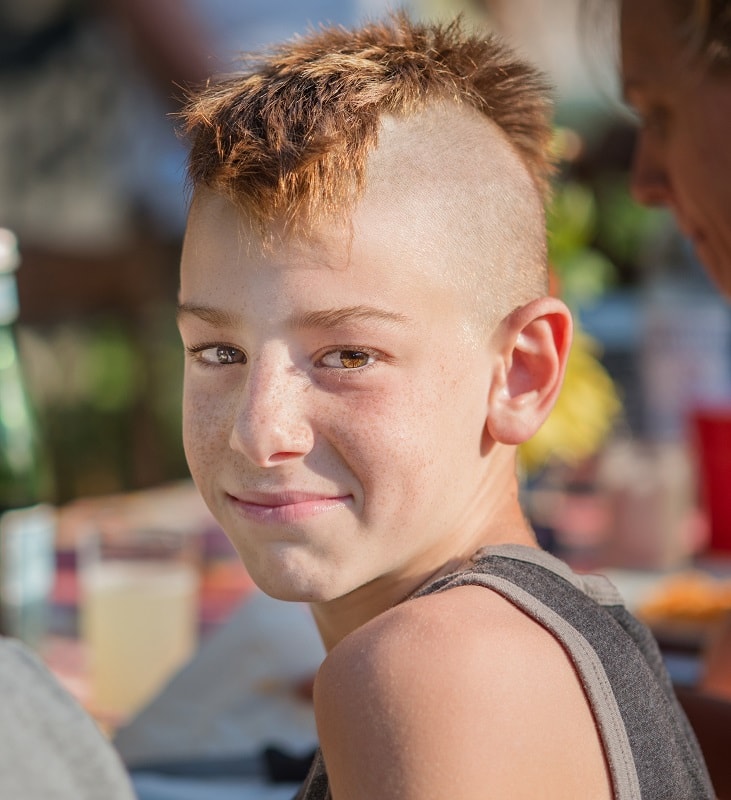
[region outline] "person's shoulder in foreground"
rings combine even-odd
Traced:
[[[48,671],[32,652],[15,640],[0,638],[0,797],[27,800],[133,800],[134,796],[130,781],[119,757],[93,721]]]
[[[571,340],[571,317],[564,303],[548,294],[543,196],[551,172],[549,105],[541,76],[493,38],[464,33],[459,25],[420,25],[400,15],[350,31],[330,27],[296,39],[251,64],[249,72],[212,81],[188,106],[183,119],[192,141],[189,173],[193,196],[181,263],[179,326],[187,353],[184,386],[184,440],[193,478],[259,587],[274,597],[309,602],[328,653],[315,682],[314,699],[321,751],[301,798],[577,798],[710,798],[712,794],[700,755],[647,633],[625,611],[607,582],[580,578],[539,548],[520,507],[515,448],[542,426],[560,389]]]

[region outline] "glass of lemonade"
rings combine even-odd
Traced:
[[[92,710],[100,717],[118,724],[131,716],[145,704],[192,654],[197,644],[198,612],[198,574],[195,542],[189,535],[168,531],[140,530],[115,532],[96,530],[83,537],[79,545],[78,560],[81,593],[80,612],[81,634],[87,649]]]

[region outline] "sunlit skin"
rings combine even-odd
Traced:
[[[671,14],[667,0],[633,0],[622,4],[621,27],[622,67],[625,98],[639,114],[641,124],[632,175],[632,185],[635,198],[644,204],[666,206],[673,212],[682,231],[692,242],[699,258],[723,293],[731,297],[731,134],[731,76],[714,74],[690,60],[678,36],[678,22]]]
[[[435,196],[433,175],[419,173],[423,154],[406,124],[393,126],[372,161],[366,193],[350,220],[353,228],[331,225],[308,240],[287,241],[264,251],[239,211],[227,200],[204,189],[192,206],[182,259],[179,322],[187,356],[184,398],[184,439],[191,471],[208,505],[224,527],[257,584],[276,597],[312,602],[318,623],[332,641],[403,598],[436,573],[455,567],[483,544],[507,539],[534,545],[534,537],[518,509],[513,444],[496,443],[487,423],[491,401],[505,375],[504,357],[515,334],[509,325],[487,325],[474,314],[474,291],[468,292],[457,268],[476,255],[439,232],[432,219],[436,206],[456,214],[469,186],[481,177],[466,150],[450,168],[455,179]],[[479,127],[508,153],[507,147],[482,122]],[[511,154],[510,167],[521,176],[525,170]],[[541,298],[549,312],[558,301]],[[449,160],[459,148],[449,147]]]
[[[522,165],[498,132],[482,119],[449,108],[449,125],[440,111],[401,121],[386,120],[368,169],[366,192],[345,224],[322,226],[311,238],[277,241],[267,250],[232,203],[208,190],[199,190],[192,208],[182,257],[179,326],[187,353],[184,392],[184,440],[193,477],[207,503],[231,539],[257,585],[278,598],[309,602],[328,653],[315,682],[315,716],[334,798],[428,800],[451,796],[533,798],[538,785],[544,798],[610,798],[610,785],[593,717],[573,667],[555,637],[499,595],[478,587],[465,587],[405,603],[401,601],[431,578],[455,569],[483,545],[509,543],[537,547],[519,506],[514,448],[544,422],[560,386],[571,337],[571,319],[563,303],[532,288],[526,297],[509,288],[504,276],[535,270],[544,228],[539,199]],[[509,196],[526,200],[506,211]]]

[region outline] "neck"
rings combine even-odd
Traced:
[[[509,543],[537,547],[534,533],[525,518],[518,502],[518,483],[514,470],[506,468],[505,458],[511,457],[509,453],[498,455],[494,479],[484,481],[464,515],[434,548],[421,554],[417,563],[403,565],[346,595],[327,602],[311,604],[311,609],[326,650],[332,649],[341,639],[373,618],[400,603],[424,586],[440,577],[458,570],[482,547]]]

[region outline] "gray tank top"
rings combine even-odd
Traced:
[[[597,724],[612,778],[614,800],[712,800],[715,796],[695,735],[676,699],[657,644],[648,629],[628,612],[614,586],[601,575],[577,575],[564,563],[542,550],[516,545],[505,545],[481,549],[466,569],[439,579],[415,593],[417,597],[467,585],[485,586],[499,593],[553,634],[572,658]],[[329,800],[330,795],[324,763],[319,751],[308,777],[295,800]]]

